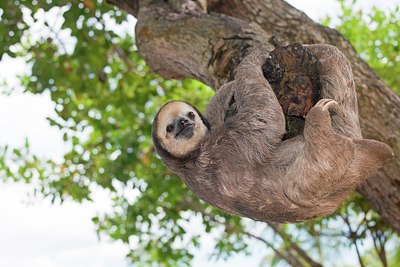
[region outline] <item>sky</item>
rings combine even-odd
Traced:
[[[107,194],[101,191],[97,193],[94,201],[79,204],[68,201],[62,205],[52,205],[46,200],[34,200],[27,196],[28,187],[20,184],[0,183],[0,263],[0,267],[61,267],[65,266],[84,267],[125,267],[129,265],[125,257],[128,248],[120,242],[112,242],[105,237],[99,238],[96,234],[91,218],[97,214],[108,210],[111,204],[107,202]],[[38,95],[15,93],[10,96],[0,95],[0,145],[8,145],[12,147],[18,147],[24,144],[26,138],[28,138],[33,152],[41,156],[53,159],[60,160],[68,148],[63,142],[61,133],[56,129],[50,126],[45,117],[55,117],[54,105],[47,94]],[[265,251],[263,246],[254,241],[250,245],[253,252],[252,256],[238,255],[225,262],[207,262],[208,256],[212,249],[213,238],[209,236],[201,240],[205,244],[200,251],[196,251],[193,267],[212,266],[218,267],[229,266],[257,266],[265,255]],[[289,3],[302,10],[315,21],[328,15],[335,18],[341,10],[339,4],[333,0],[290,0]],[[23,72],[28,68],[22,60],[13,60],[6,58],[0,64],[0,76],[12,83],[18,83],[16,75]],[[369,10],[373,5],[384,8],[400,4],[400,0],[385,1],[381,0],[359,1],[358,6],[364,10]],[[127,26],[133,29],[131,20]]]

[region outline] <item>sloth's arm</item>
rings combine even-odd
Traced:
[[[229,147],[231,152],[236,154],[239,157],[246,157],[250,162],[261,161],[271,155],[272,152],[281,141],[282,136],[285,132],[285,121],[282,109],[271,87],[263,75],[262,70],[262,66],[267,58],[268,54],[259,52],[254,52],[244,59],[237,69],[235,80],[222,87],[216,94],[208,106],[206,115],[215,114],[219,117],[220,126],[214,128],[212,124],[211,149],[221,149],[214,143],[224,144],[224,147]],[[221,115],[221,112],[233,99],[237,109],[236,115],[232,116],[223,122],[226,110]]]

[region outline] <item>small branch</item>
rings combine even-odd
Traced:
[[[274,251],[278,257],[284,260],[292,266],[295,267],[304,267],[304,265],[297,259],[295,255],[294,255],[288,251],[284,252],[281,252],[274,247],[272,243],[269,242],[265,239],[259,236],[255,235],[240,228],[232,226],[232,225],[219,219],[213,215],[203,210],[198,204],[187,199],[183,202],[194,211],[199,212],[204,217],[214,222],[225,226],[228,231],[233,232],[240,233],[244,235],[255,239],[263,243]]]
[[[381,262],[383,267],[387,267],[388,266],[386,254],[385,246],[387,239],[387,238],[384,233],[383,233],[379,230],[375,230],[371,227],[367,226],[367,227],[371,234],[373,240],[374,248]]]
[[[106,0],[106,2],[112,5],[114,5],[134,16],[137,17],[137,15],[139,11],[139,0],[129,0],[131,1],[123,0]]]
[[[113,45],[114,50],[121,60],[123,60],[126,65],[128,68],[128,70],[140,76],[144,77],[145,75],[145,73],[141,71],[138,70],[132,63],[128,56],[122,48],[116,44]]]
[[[289,242],[290,244],[289,248],[292,249],[311,266],[314,267],[322,267],[322,264],[319,263],[314,261],[308,254],[295,243],[294,243],[288,235],[281,230],[278,224],[272,223],[268,223],[269,226],[284,240]]]
[[[349,236],[349,237],[354,245],[355,247],[359,262],[361,267],[365,267],[364,263],[363,263],[361,255],[358,247],[356,235],[356,232],[353,231],[350,223],[348,219],[348,218],[341,214],[338,215],[343,219],[343,220],[346,224],[349,230],[350,235]]]

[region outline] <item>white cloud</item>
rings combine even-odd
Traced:
[[[33,205],[28,204],[26,194],[29,188],[25,185],[15,184],[0,184],[0,213],[2,217],[0,221],[0,267],[50,266],[59,267],[68,266],[97,267],[108,266],[123,267],[128,266],[125,256],[128,251],[126,246],[119,242],[110,242],[103,238],[99,242],[91,219],[97,211],[103,210],[103,207],[98,207],[93,203],[87,203],[83,205],[67,201],[62,205],[52,205],[46,200],[38,201]]]
[[[59,160],[67,150],[67,146],[63,141],[60,131],[56,127],[51,127],[45,117],[55,117],[54,104],[50,99],[49,93],[45,93],[41,95],[35,95],[27,93],[14,93],[9,96],[0,95],[0,145],[8,145],[12,147],[22,147],[27,137],[29,141],[31,150],[35,155]]]

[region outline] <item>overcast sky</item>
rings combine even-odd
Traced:
[[[32,204],[26,195],[27,187],[23,185],[7,184],[0,184],[0,267],[81,267],[123,267],[128,266],[125,256],[127,249],[124,245],[118,242],[110,242],[103,238],[99,241],[96,235],[91,219],[98,212],[105,212],[109,207],[106,193],[98,192],[94,203],[85,203],[81,205],[70,202],[60,205],[51,206],[47,201],[36,201]],[[48,94],[36,95],[16,93],[10,96],[0,95],[0,145],[21,146],[27,137],[35,154],[54,159],[61,159],[63,154],[67,149],[58,130],[49,126],[46,117],[54,117],[54,105],[50,100]],[[256,266],[265,255],[263,251],[264,247],[255,242],[251,245],[254,255],[247,257],[241,255],[231,258],[228,262],[208,263],[207,256],[211,249],[212,240],[209,236],[203,240],[206,244],[203,249],[197,253],[194,262],[194,266]],[[340,10],[340,6],[333,0],[324,1],[316,0],[289,0],[291,4],[307,13],[314,21],[329,15],[334,18]],[[5,59],[0,64],[0,75],[12,83],[17,81],[15,77],[22,70],[27,69],[23,61]],[[367,10],[374,5],[384,8],[400,4],[400,0],[382,1],[360,1],[359,5],[363,10]]]

